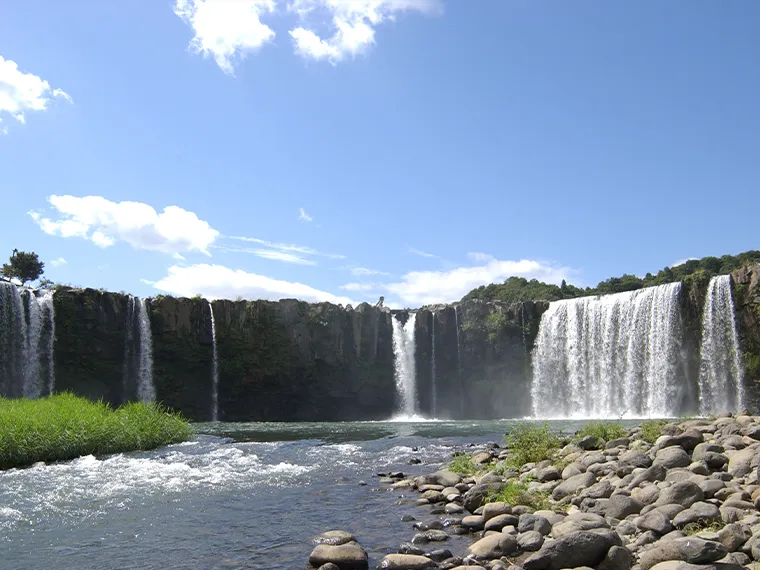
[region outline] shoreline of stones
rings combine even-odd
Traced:
[[[563,570],[760,570],[760,483],[757,476],[760,463],[760,416],[721,414],[711,419],[693,419],[665,424],[654,445],[642,440],[642,426],[629,430],[627,437],[607,442],[591,437],[566,445],[550,460],[524,465],[518,470],[502,469],[465,477],[444,469],[412,479],[396,472],[380,480],[393,489],[419,493],[418,506],[432,508],[427,519],[414,523],[415,534],[410,542],[402,543],[396,554],[387,554],[377,567],[384,570]],[[349,532],[330,531],[315,538],[307,569],[324,570],[368,570],[368,555]],[[551,508],[535,510],[529,506],[488,501],[489,496],[514,480],[526,485],[529,491],[549,495]],[[493,442],[469,451],[473,463],[485,466],[502,465],[510,453]],[[461,554],[441,547],[454,535],[470,534],[474,540]]]

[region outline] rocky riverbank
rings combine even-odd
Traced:
[[[381,482],[393,491],[414,497],[423,514],[411,525],[409,542],[402,542],[397,553],[385,556],[377,567],[386,570],[450,569],[527,570],[558,570],[566,568],[590,568],[600,570],[755,570],[760,560],[760,508],[760,416],[726,414],[712,419],[694,419],[670,423],[652,421],[627,431],[615,424],[597,425],[593,433],[609,434],[608,441],[596,434],[545,441],[539,429],[519,445],[528,444],[528,453],[545,450],[545,460],[517,465],[514,460],[526,449],[504,448],[495,443],[470,449],[445,468],[413,479],[397,473],[383,475]],[[367,555],[349,532],[332,531],[318,537],[308,567],[323,570],[362,570],[370,567]],[[470,535],[465,551],[453,537]]]

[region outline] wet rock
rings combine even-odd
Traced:
[[[560,570],[564,568],[575,568],[583,566],[595,567],[602,562],[612,546],[618,546],[612,536],[613,532],[608,535],[587,531],[577,531],[564,536],[550,543],[545,544],[540,550],[525,560],[522,566],[527,570]]]
[[[469,552],[474,555],[488,559],[493,559],[512,554],[517,550],[517,541],[513,536],[501,533],[499,533],[481,539],[469,547]]]
[[[447,503],[444,508],[446,514],[460,514],[464,512],[464,507],[456,503]]]
[[[590,473],[585,473],[573,476],[559,484],[554,490],[551,497],[555,500],[559,500],[567,496],[573,495],[578,491],[592,485],[596,482],[596,477]]]
[[[309,558],[309,563],[313,566],[317,568],[325,564],[332,563],[336,565],[341,570],[368,570],[368,560],[367,553],[355,542],[349,542],[341,545],[318,544],[312,552]]]
[[[719,542],[708,541],[695,537],[686,537],[668,541],[662,540],[652,547],[641,554],[640,559],[641,570],[649,570],[657,564],[662,562],[676,560],[696,564],[707,564],[718,560],[726,555],[727,551],[725,546]]]
[[[350,532],[339,530],[330,530],[318,535],[312,539],[313,544],[340,545],[350,542],[356,542],[355,537]]]
[[[388,554],[383,559],[377,568],[384,570],[424,570],[432,568],[438,568],[438,564],[429,558],[423,556],[407,554]]]
[[[331,563],[327,563],[319,567],[318,570],[340,570],[340,568],[335,564]]]
[[[402,543],[399,548],[397,552],[400,554],[424,555],[424,550],[417,546],[411,543],[407,542],[408,543]]]
[[[417,522],[413,526],[414,529],[422,531],[426,531],[432,529],[439,530],[445,527],[439,519],[432,519],[434,520]]]
[[[424,555],[436,562],[442,562],[453,557],[453,555],[451,551],[447,549],[436,549]]]

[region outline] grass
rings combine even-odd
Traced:
[[[36,400],[0,398],[0,469],[27,466],[40,461],[49,462],[67,460],[86,455],[98,455],[152,449],[165,445],[188,440],[192,435],[191,427],[181,416],[170,412],[158,404],[127,403],[116,410],[101,402],[94,402],[69,394],[62,394]]]
[[[480,470],[472,461],[470,455],[462,453],[455,453],[452,460],[447,466],[447,469],[462,476],[471,475],[476,473]]]
[[[517,481],[511,481],[497,491],[494,491],[488,495],[487,502],[505,502],[511,506],[522,505],[530,507],[536,510],[544,510],[551,509],[551,502],[548,494],[541,492],[530,492],[526,483]]]
[[[627,430],[622,424],[608,421],[598,421],[594,422],[590,422],[583,426],[576,434],[576,438],[580,439],[591,436],[608,442],[612,440],[623,438],[627,436]]]
[[[690,536],[705,531],[719,532],[726,524],[722,521],[700,519],[694,523],[690,523],[683,528],[682,531],[685,535]]]
[[[662,428],[667,424],[667,420],[649,420],[642,423],[642,439],[653,445],[662,434]]]
[[[550,428],[547,422],[540,424],[529,422],[516,425],[507,435],[506,440],[507,448],[510,454],[508,461],[510,465],[519,468],[528,463],[534,463],[552,458],[560,446],[560,439]]]

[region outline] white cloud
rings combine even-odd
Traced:
[[[487,262],[491,261],[495,259],[492,255],[484,253],[478,252],[468,252],[468,257],[474,261],[479,262]]]
[[[267,248],[296,254],[303,256],[316,256],[334,259],[345,259],[346,255],[327,253],[322,252],[307,246],[274,242],[257,238],[237,236],[225,236],[229,239],[262,245]]]
[[[414,248],[409,248],[407,252],[427,258],[442,259],[441,257],[435,254],[433,254]]]
[[[298,219],[301,221],[307,222],[312,222],[313,220],[312,216],[311,216],[306,212],[304,208],[300,208],[299,211],[299,215]]]
[[[152,285],[158,290],[176,295],[189,297],[198,294],[210,299],[224,298],[233,299],[239,296],[252,300],[259,299],[279,300],[285,298],[295,298],[311,302],[329,302],[337,304],[357,304],[353,300],[313,288],[304,284],[278,280],[240,270],[235,270],[222,265],[198,264],[185,267],[173,266],[168,269],[168,274]]]
[[[302,265],[316,265],[315,261],[297,253],[293,253],[272,249],[233,247],[221,246],[212,246],[214,249],[229,253],[241,253],[250,254],[267,259]]]
[[[54,267],[59,267],[67,264],[67,260],[62,257],[60,257],[51,261],[50,264]]]
[[[370,283],[350,283],[343,285],[339,288],[349,291],[369,291],[377,289],[377,285]]]
[[[387,276],[391,274],[381,271],[368,268],[360,267],[351,267],[350,270],[351,274],[355,276],[364,276],[383,275]]]
[[[60,216],[57,221],[32,210],[29,214],[45,233],[67,238],[76,237],[90,240],[97,246],[104,248],[114,245],[118,241],[126,242],[136,248],[174,254],[186,252],[199,252],[209,255],[209,248],[220,234],[205,221],[200,220],[196,214],[176,206],[168,206],[159,214],[151,206],[138,202],[113,202],[99,196],[76,197],[68,195],[60,196],[52,195],[47,199]]]
[[[355,56],[364,52],[375,44],[375,27],[381,23],[394,20],[396,15],[403,12],[415,12],[430,13],[439,9],[441,3],[437,0],[292,0],[289,5],[289,10],[298,13],[302,19],[313,19],[315,14],[321,13],[325,18],[330,20],[334,31],[332,36],[325,39],[312,30],[300,26],[289,31],[294,43],[296,53],[306,58],[328,61],[335,64],[343,60],[348,56]]]
[[[73,104],[72,98],[61,89],[52,89],[48,82],[33,74],[20,71],[17,64],[0,56],[0,114],[7,114],[23,125],[26,121],[24,113],[31,111],[44,111],[54,99],[59,98]],[[0,132],[7,135],[7,127],[3,127]]]
[[[468,292],[474,288],[496,282],[502,282],[511,276],[518,276],[537,279],[546,282],[559,284],[571,272],[567,268],[550,266],[532,260],[504,261],[494,259],[483,265],[467,267],[460,267],[447,271],[416,271],[404,275],[402,281],[385,285],[384,289],[395,295],[411,306],[416,306],[457,301]]]
[[[275,0],[176,0],[174,12],[194,30],[194,36],[190,43],[190,48],[197,53],[212,57],[225,74],[234,75],[235,64],[245,58],[247,54],[255,51],[274,39],[275,33],[272,29],[261,21],[261,15],[274,12],[276,7]]]

